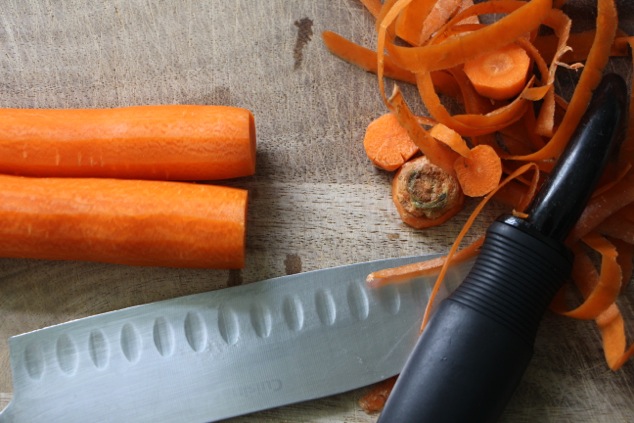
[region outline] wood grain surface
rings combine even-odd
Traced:
[[[113,0],[93,3],[80,0],[4,0],[0,1],[0,107],[106,107],[160,103],[225,104],[251,108],[256,118],[258,138],[258,168],[255,176],[226,182],[250,190],[246,268],[236,271],[142,268],[90,263],[0,259],[0,409],[12,399],[7,338],[17,334],[88,315],[177,296],[248,283],[275,276],[367,260],[447,250],[473,203],[449,225],[417,232],[401,224],[390,199],[390,175],[373,168],[364,155],[361,142],[366,124],[385,111],[376,91],[376,78],[330,56],[319,39],[322,30],[330,29],[367,46],[374,46],[373,20],[357,0],[316,1],[312,0]],[[606,368],[594,324],[548,315],[539,334],[534,360],[504,416],[504,422],[634,422],[634,363],[615,373]],[[231,422],[372,422],[377,419],[358,409],[357,401],[368,389],[364,388],[354,392],[232,419]],[[568,9],[580,27],[593,21],[595,2],[570,0]],[[634,32],[634,10],[629,0],[619,1],[622,29]],[[630,78],[631,67],[626,59],[613,61],[611,68]],[[501,211],[491,208],[485,213],[473,238]],[[624,309],[633,317],[632,301],[624,301]]]

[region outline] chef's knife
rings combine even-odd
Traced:
[[[545,311],[555,294],[569,276],[572,259],[565,240],[584,208],[606,165],[619,143],[626,118],[627,86],[622,78],[614,74],[607,74],[601,81],[580,124],[550,175],[527,210],[528,217],[502,216],[489,229],[477,260],[465,280],[447,299],[443,300],[425,328],[394,388],[379,419],[381,423],[421,422],[428,423],[494,422],[499,418],[528,365],[539,324]]]
[[[133,307],[81,319],[12,337],[9,343],[14,395],[9,405],[0,415],[0,423],[173,422],[193,423],[215,421],[260,410],[336,394],[371,384],[395,375],[400,371],[418,336],[421,318],[432,280],[421,278],[401,285],[368,290],[364,280],[371,271],[418,261],[421,256],[376,261],[285,276],[260,282]],[[468,268],[468,264],[453,269],[455,281],[461,280]]]

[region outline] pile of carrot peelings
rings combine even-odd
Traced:
[[[378,286],[436,273],[437,280],[423,320],[424,327],[448,266],[477,254],[482,239],[461,248],[463,238],[487,202],[497,200],[520,216],[566,146],[582,117],[611,57],[630,56],[634,38],[620,31],[615,0],[597,0],[595,26],[580,32],[572,32],[573,22],[566,12],[566,0],[502,0],[474,2],[469,0],[359,0],[376,20],[376,50],[361,46],[333,32],[323,32],[324,45],[336,56],[377,75],[379,92],[388,110],[405,130],[418,150],[434,164],[457,177],[465,195],[481,200],[456,238],[448,254],[443,258],[402,267],[382,270],[368,276],[368,283]],[[629,126],[617,161],[611,165],[567,242],[575,255],[573,274],[574,282],[566,286],[551,305],[552,310],[569,317],[595,321],[601,334],[605,358],[610,369],[617,370],[634,354],[634,344],[628,345],[624,319],[617,303],[631,278],[634,245],[634,126]],[[530,66],[521,87],[502,88],[499,82],[489,87],[468,75],[473,62],[488,54],[499,54],[510,46],[529,57]],[[577,82],[572,93],[560,93],[556,80],[561,71],[572,75]],[[427,112],[418,116],[410,99],[405,99],[399,84],[415,85],[419,109]],[[630,122],[634,117],[634,101],[630,101]],[[572,307],[569,292],[580,299]],[[394,88],[388,96],[386,87],[389,83]],[[402,159],[410,160],[411,153]]]

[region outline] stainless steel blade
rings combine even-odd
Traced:
[[[417,338],[423,308],[428,298],[432,279],[418,279],[406,284],[378,289],[366,288],[365,279],[369,272],[422,259],[411,257],[369,262],[291,275],[260,282],[133,307],[69,322],[13,337],[9,341],[14,393],[11,403],[0,415],[0,422],[54,423],[117,422],[209,422],[279,406],[336,394],[370,384],[398,374]],[[457,268],[456,280],[461,280],[467,269]]]

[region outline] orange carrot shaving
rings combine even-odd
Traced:
[[[574,92],[563,120],[548,144],[537,152],[528,155],[513,157],[518,160],[538,160],[551,159],[560,155],[579,123],[589,103],[593,91],[601,80],[602,72],[606,65],[610,55],[610,47],[615,37],[618,22],[617,13],[613,0],[598,0],[598,12],[596,28],[596,36],[591,47],[586,64]]]
[[[479,197],[487,194],[497,187],[500,181],[502,174],[502,166],[500,158],[492,147],[488,145],[479,145],[470,150],[470,154],[466,157],[459,157],[454,164],[456,175],[465,194],[472,197]]]
[[[453,164],[457,156],[457,154],[437,141],[423,128],[419,124],[404,100],[401,92],[396,85],[394,92],[388,101],[392,111],[397,117],[401,125],[406,128],[411,138],[425,156],[433,163],[449,173],[453,173]]]
[[[395,22],[395,33],[402,39],[413,45],[421,45],[424,40],[422,37],[422,30],[426,19],[434,8],[436,1],[434,0],[425,0],[421,1],[412,1],[411,5],[400,14],[399,15]]]
[[[438,44],[430,44],[419,47],[405,47],[390,43],[386,44],[387,51],[398,65],[415,73],[451,68],[461,64],[467,59],[465,52],[470,50],[474,54],[481,54],[496,50],[539,27],[551,9],[551,0],[533,0],[528,2],[510,1],[496,1],[480,3],[468,8],[449,21],[448,25],[461,21],[468,17],[483,13],[509,13],[501,19],[476,31],[470,32],[458,37],[451,37]],[[388,12],[385,23],[389,25],[394,16]],[[389,11],[396,15],[401,11],[395,8]],[[379,34],[379,38],[385,34]]]
[[[322,38],[326,46],[330,52],[344,60],[357,66],[369,72],[377,73],[377,54],[372,50],[356,45],[345,38],[331,31],[323,31]],[[386,77],[406,82],[415,83],[415,77],[413,73],[398,67],[388,58],[384,58],[384,72]]]
[[[627,177],[624,178],[610,189],[592,198],[573,229],[569,237],[571,242],[581,238],[587,234],[601,223],[608,217],[625,206],[634,203],[634,172],[630,172]]]
[[[605,238],[597,234],[589,234],[583,238],[583,241],[592,248],[600,253],[602,257],[600,276],[597,279],[591,292],[587,294],[585,301],[575,309],[567,311],[559,311],[562,315],[579,319],[595,319],[615,301],[621,289],[621,269],[616,260],[617,256],[616,248]],[[582,277],[580,274],[576,277]]]
[[[464,157],[470,157],[470,151],[468,146],[464,139],[455,131],[440,123],[435,125],[434,125],[430,131],[430,135],[439,141],[450,147],[455,152]]]
[[[344,60],[368,72],[377,73],[377,53],[374,51],[356,44],[336,33],[329,31],[323,31],[322,36],[324,43],[331,53]],[[417,82],[414,74],[397,66],[391,61],[389,57],[384,57],[384,76],[396,80],[413,84]],[[440,92],[453,97],[457,96],[459,92],[455,81],[444,71],[432,72],[432,79],[434,84]]]
[[[378,17],[381,9],[381,4],[380,0],[361,0],[361,2],[366,8],[375,18]]]
[[[531,62],[529,57],[524,49],[515,44],[510,44],[499,49],[488,52],[469,60],[464,63],[464,71],[478,92],[484,96],[496,100],[503,100],[514,97],[522,91],[526,83]]]
[[[359,401],[359,406],[366,412],[370,414],[378,412],[382,410],[389,394],[394,386],[397,378],[394,376],[374,385],[369,392],[364,395]]]
[[[391,113],[387,113],[371,122],[367,127],[363,143],[368,158],[378,167],[387,171],[392,171],[398,169],[418,151],[416,144],[412,141],[407,132],[399,123],[397,117]]]
[[[594,319],[601,334],[605,358],[609,368],[613,370],[619,369],[634,353],[634,344],[627,348],[625,332],[625,324],[621,313],[616,303],[612,303]],[[577,286],[584,297],[590,296],[599,280],[599,275],[592,260],[582,248],[577,243],[573,248],[575,258],[572,271],[572,276]]]
[[[521,119],[529,104],[527,100],[519,96],[510,103],[486,114],[474,114],[452,115],[442,103],[440,98],[436,92],[433,81],[429,73],[421,73],[417,75],[417,84],[421,98],[430,115],[439,122],[455,130],[464,136],[475,136],[493,133],[502,129]]]
[[[587,58],[593,41],[596,36],[596,31],[592,29],[584,31],[570,34],[567,44],[570,49],[559,58],[560,62],[571,64],[579,62],[584,62]],[[557,46],[555,34],[549,34],[547,35],[541,35],[535,40],[535,44],[544,57],[550,60],[555,56]],[[610,55],[613,57],[621,57],[628,56],[627,37],[624,33],[618,33],[610,49]]]
[[[367,276],[366,281],[371,287],[376,288],[391,284],[406,282],[413,278],[433,275],[437,275],[449,257],[445,256],[394,268],[383,269],[371,273]],[[476,256],[484,240],[484,236],[480,238],[459,250],[451,257],[452,265],[456,265],[464,262]]]

